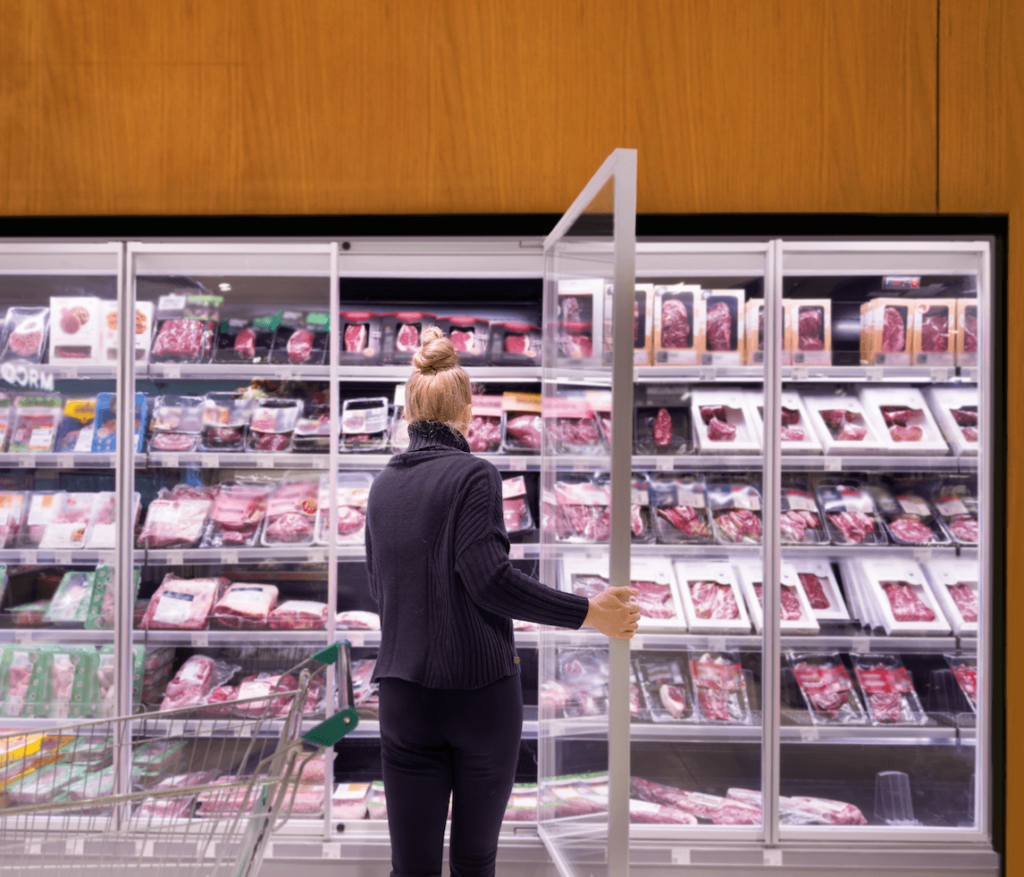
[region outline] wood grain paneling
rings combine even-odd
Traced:
[[[618,145],[640,148],[641,211],[927,210],[934,208],[934,0],[594,0],[499,2],[385,0],[370,4],[346,0],[218,0],[153,3],[146,0],[2,0],[0,137],[9,185],[0,190],[0,213],[356,213],[561,211],[607,154]]]
[[[1024,874],[1024,836],[1016,828],[1024,823],[1024,755],[1017,743],[1024,731],[1024,658],[1014,636],[1024,625],[1024,440],[1024,409],[1018,402],[1024,394],[1024,347],[1018,342],[1024,335],[1024,143],[1024,5],[1016,0],[942,0],[940,28],[940,126],[939,133],[940,209],[950,212],[997,212],[1010,214],[1008,297],[1008,367],[1007,552],[1006,617],[995,622],[1004,623],[1009,634],[1006,660],[1007,761],[1006,766],[1006,873],[1012,877]]]

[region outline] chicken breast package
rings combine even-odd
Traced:
[[[867,597],[874,605],[881,623],[887,635],[950,635],[951,629],[937,604],[920,566],[916,562],[890,558],[885,560],[865,559],[860,565],[867,591]]]
[[[755,485],[744,482],[722,481],[707,483],[707,495],[712,517],[716,541],[722,544],[759,544],[762,540],[762,522],[761,518],[762,506],[760,492]]]
[[[755,454],[761,451],[761,435],[753,426],[753,417],[750,412],[751,396],[747,391],[700,389],[691,392],[691,421],[694,434],[694,441],[699,454]]]
[[[866,702],[869,720],[873,726],[906,725],[924,725],[929,721],[923,710],[914,685],[912,677],[898,655],[856,654],[851,656],[857,680]]]
[[[906,489],[895,491],[878,482],[868,484],[868,489],[882,518],[892,544],[914,546],[942,546],[951,544],[952,540],[940,524],[936,515],[930,504],[923,496]]]
[[[365,536],[366,507],[374,476],[370,473],[350,472],[341,472],[336,476],[337,484],[334,492],[338,509],[337,542],[343,545],[363,545]],[[316,543],[320,545],[327,545],[329,541],[330,525],[330,477],[324,474],[319,481],[317,510]]]
[[[780,566],[779,603],[780,630],[783,634],[814,635],[820,633],[820,628],[801,585],[795,569],[784,561]],[[757,633],[762,633],[764,625],[764,610],[763,567],[761,561],[740,559],[734,565]]]
[[[674,561],[675,577],[690,632],[714,634],[748,634],[751,629],[751,622],[732,565],[726,561],[687,560]]]
[[[788,654],[788,663],[793,672],[814,725],[867,725],[868,717],[850,672],[839,654],[804,653],[792,653]]]
[[[231,584],[211,610],[211,616],[220,626],[236,630],[259,630],[268,628],[270,616],[277,604],[279,591],[275,585],[244,583]]]
[[[819,506],[823,512],[832,544],[839,545],[886,545],[888,541],[884,528],[870,493],[859,482],[824,481],[817,484],[816,491]]]
[[[749,705],[744,675],[738,657],[735,653],[718,651],[690,654],[690,674],[693,681],[699,719],[702,723],[747,725],[752,723],[753,719]]]
[[[167,574],[155,592],[140,625],[141,630],[171,629],[176,630],[197,630],[206,628],[209,615],[214,605],[220,598],[229,582],[226,578],[220,577],[215,578],[183,579],[173,574]]]
[[[203,417],[206,405],[205,398],[197,396],[164,395],[156,399],[150,420],[151,436],[149,446],[150,452],[165,452],[182,453],[192,451],[198,447],[203,427]]]
[[[659,473],[652,476],[649,481],[649,493],[657,541],[666,544],[710,544],[713,540],[713,531],[705,483],[702,477],[664,474]]]
[[[502,406],[505,416],[505,429],[501,452],[508,453],[537,453],[541,450],[543,424],[541,415],[542,403],[540,393],[505,392],[502,398]]]
[[[261,544],[268,548],[277,545],[308,545],[314,542],[319,504],[319,476],[301,476],[291,480],[287,478],[275,487],[268,501],[265,525],[261,537]]]
[[[802,398],[813,428],[826,455],[840,455],[847,456],[884,453],[891,449],[891,442],[883,429],[876,424],[856,397],[848,395],[825,395],[805,394]]]
[[[689,673],[689,653],[684,651],[667,653],[643,652],[632,662],[636,681],[632,684],[636,689],[635,693],[631,687],[631,705],[635,694],[640,708],[647,711],[641,714],[656,723],[693,723],[697,721],[697,713],[695,699]]]
[[[886,453],[922,455],[948,455],[950,450],[921,391],[912,387],[862,387],[858,394],[866,416],[872,423],[875,433],[881,437]]]

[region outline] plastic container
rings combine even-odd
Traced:
[[[539,453],[541,449],[543,424],[541,416],[542,402],[540,394],[515,392],[505,392],[502,398],[502,406],[505,413],[505,425],[502,452],[509,453]]]
[[[855,482],[826,482],[818,483],[816,490],[819,506],[823,512],[830,539],[834,545],[885,545],[888,541],[882,522],[869,492]]]
[[[792,391],[783,391],[781,395],[781,424],[780,431],[782,454],[818,455],[822,453],[823,449],[817,434],[811,423],[811,418],[799,393]],[[750,409],[752,416],[754,432],[763,437],[763,400],[755,397],[751,399]]]
[[[37,491],[27,495],[27,511],[22,525],[17,536],[17,546],[25,548],[38,548],[48,528],[53,521],[57,511],[61,504],[62,491]]]
[[[113,549],[116,545],[116,494],[112,492],[102,492],[96,494],[92,506],[92,511],[85,537],[84,547],[89,550],[98,549]],[[133,519],[133,531],[137,527],[141,510],[141,495],[136,490],[134,497],[132,513]]]
[[[695,690],[699,720],[703,723],[744,725],[751,724],[753,720],[748,701],[744,675],[737,655],[731,652],[709,651],[702,654],[690,653],[690,672]]]
[[[891,449],[892,443],[887,434],[876,424],[856,397],[847,395],[820,395],[806,394],[802,397],[810,420],[810,424],[816,433],[825,454],[849,456],[886,453]]]
[[[691,407],[679,401],[679,392],[675,391],[676,403],[658,406],[644,405],[635,407],[634,438],[634,450],[636,454],[673,455],[685,454],[691,452],[694,432],[691,422]],[[648,402],[652,397],[653,388],[648,388],[647,397]]]
[[[525,475],[514,475],[503,479],[502,488],[503,517],[506,530],[509,535],[520,534],[534,529],[534,524],[528,500]]]
[[[931,506],[925,498],[910,491],[893,492],[877,482],[869,485],[868,488],[885,525],[890,542],[895,545],[920,546],[941,546],[951,544],[952,539],[940,524]]]
[[[527,323],[511,322],[491,322],[491,360],[494,364],[505,365],[530,365],[539,364],[542,350],[542,334],[540,328]]]
[[[543,493],[541,500],[542,528],[553,531],[557,541],[580,542],[608,542],[610,527],[610,494],[608,488],[594,483],[588,476],[576,476],[566,472],[553,486],[553,494]]]
[[[545,428],[550,445],[556,454],[565,455],[591,455],[604,453],[606,449],[597,415],[590,403],[585,397],[559,397],[544,400],[543,411]]]
[[[53,451],[58,427],[62,418],[62,400],[59,395],[49,396],[23,396],[15,398],[13,423],[8,450],[12,453],[49,453]]]
[[[216,391],[205,394],[202,415],[202,429],[199,450],[213,452],[231,452],[244,450],[247,429],[255,402],[241,393]]]
[[[151,361],[155,363],[173,362],[182,363],[200,363],[208,360],[214,348],[219,322],[219,313],[223,300],[222,296],[197,293],[183,290],[161,296],[157,302],[156,319],[157,328],[150,354]]]
[[[846,623],[851,619],[831,565],[828,561],[806,559],[795,556],[789,558],[787,562],[791,565],[798,578],[815,618],[820,625]]]
[[[678,590],[691,633],[726,634],[745,634],[750,632],[751,622],[732,566],[727,561],[699,560],[675,560],[674,569]]]
[[[654,288],[653,309],[653,361],[655,365],[695,366],[699,364],[701,349],[698,344],[697,331],[698,308],[701,290],[698,285],[677,284],[669,286],[658,286]]]
[[[723,482],[708,482],[707,489],[708,503],[711,511],[714,532],[716,541],[723,545],[744,544],[758,544],[762,541],[761,500],[760,492],[754,485],[744,482]]]
[[[657,724],[689,724],[697,721],[696,701],[689,673],[689,655],[686,651],[666,653],[643,652],[633,662],[633,666],[638,706],[642,716]]]
[[[314,542],[319,502],[319,475],[288,477],[274,489],[268,501],[265,527],[261,532],[260,543],[266,547],[281,545],[308,545]]]
[[[919,565],[912,561],[891,558],[883,560],[867,559],[860,562],[868,597],[875,605],[881,625],[888,635],[950,635],[951,629],[942,613]]]
[[[945,655],[944,657],[958,683],[972,710],[977,711],[977,661],[975,657],[959,655]]]
[[[707,544],[713,542],[713,530],[703,478],[657,474],[649,480],[649,492],[652,515],[657,541],[664,544]]]
[[[788,545],[821,545],[829,543],[829,537],[814,495],[806,483],[787,479],[782,486],[780,501],[780,526],[782,543]]]
[[[370,311],[354,310],[340,312],[340,329],[341,349],[339,353],[339,362],[344,365],[373,365],[381,362],[383,343],[382,315]]]
[[[706,366],[741,366],[745,359],[745,292],[741,289],[701,289],[696,312],[697,319],[696,344],[700,352],[700,364]]]
[[[959,558],[925,562],[922,566],[935,598],[957,636],[977,636],[980,606],[979,601],[979,566],[977,561]]]
[[[149,444],[149,452],[187,452],[195,450],[199,443],[205,409],[205,398],[196,396],[163,395],[157,398],[153,406],[150,424],[152,435]]]
[[[342,405],[341,424],[341,450],[349,452],[378,452],[384,450],[387,445],[389,428],[389,405],[387,397],[369,397],[344,400]]]
[[[116,393],[99,393],[97,397],[96,419],[95,423],[96,429],[93,439],[92,453],[114,453],[117,449],[116,404]],[[149,401],[143,393],[136,393],[134,402],[135,424],[134,430],[136,451],[142,453],[144,445],[144,439],[149,419]]]
[[[89,524],[92,519],[93,507],[100,494],[86,493],[64,493],[58,495],[57,508],[39,543],[40,549],[58,549],[75,550],[84,548]]]
[[[43,361],[47,348],[50,308],[30,308],[12,307],[8,309],[0,343],[0,362],[20,362],[37,364]]]
[[[789,653],[788,659],[805,705],[814,725],[864,725],[869,722],[860,695],[847,668],[839,654],[802,653]]]
[[[264,398],[257,400],[252,411],[247,443],[249,451],[258,452],[284,453],[292,450],[295,426],[302,412],[303,404],[301,400]]]
[[[880,436],[886,453],[914,455],[946,455],[950,453],[950,449],[943,437],[920,390],[912,387],[861,387],[858,395],[876,434]]]
[[[414,354],[421,344],[422,333],[437,322],[435,315],[424,312],[412,311],[383,314],[382,320],[384,339],[384,358],[386,363],[411,363]]]
[[[957,545],[970,547],[977,546],[979,533],[978,512],[975,483],[973,479],[949,479],[931,486],[930,498],[943,526]]]
[[[337,542],[342,545],[355,544],[362,545],[365,540],[366,507],[373,480],[373,474],[361,472],[338,472],[335,494],[338,510],[338,531]],[[317,511],[316,544],[325,545],[329,543],[330,521],[330,477],[324,474],[319,481],[319,498]]]
[[[859,654],[851,656],[857,680],[865,699],[869,721],[875,726],[908,725],[922,725],[928,722],[913,685],[913,679],[900,658],[895,655]]]
[[[284,310],[281,314],[280,322],[275,331],[270,354],[270,362],[296,366],[303,365],[318,365],[324,363],[329,342],[330,317],[328,313],[315,311],[307,312]]]
[[[255,546],[266,515],[268,501],[274,484],[264,481],[223,482],[211,508],[207,525],[202,541],[202,548],[245,548]]]
[[[150,504],[142,530],[138,537],[137,544],[139,548],[159,549],[197,547],[204,534],[208,517],[213,505],[213,498],[176,494],[172,491],[162,491]]]
[[[974,387],[939,386],[926,388],[924,394],[934,419],[954,454],[958,456],[977,456],[979,446],[979,394]]]
[[[472,398],[472,416],[466,439],[471,452],[482,454],[499,453],[502,444],[505,420],[501,396],[475,395]]]
[[[259,364],[268,363],[275,333],[281,322],[281,312],[254,318],[238,318],[221,321],[218,335],[217,348],[213,357],[213,362]]]
[[[84,625],[90,605],[95,579],[95,572],[68,572],[63,577],[44,617],[44,623],[60,626],[80,627]]]
[[[329,405],[316,402],[307,402],[302,416],[298,418],[294,431],[293,448],[296,452],[328,453],[330,449],[331,433],[331,417]]]
[[[914,816],[911,787],[908,774],[897,771],[887,771],[876,774],[874,816],[877,822],[891,826],[915,826],[921,824]]]
[[[439,318],[437,322],[451,341],[461,363],[465,365],[480,365],[488,360],[490,348],[490,321],[482,317],[466,316],[452,316],[445,318]]]

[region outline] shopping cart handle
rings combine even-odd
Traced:
[[[312,659],[324,664],[336,664],[339,658],[341,643],[335,642],[313,655]]]
[[[316,745],[324,747],[333,746],[356,728],[359,722],[359,716],[353,708],[349,707],[332,716],[309,731],[303,734],[303,739]]]

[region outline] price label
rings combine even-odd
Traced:
[[[35,564],[37,561],[37,555],[35,551],[20,551],[18,554],[20,564],[27,565]]]
[[[870,382],[875,382],[882,381],[884,372],[882,368],[867,368],[866,370],[865,379]]]
[[[34,456],[25,454],[17,456],[17,463],[20,468],[34,468],[36,461]]]
[[[850,648],[852,652],[860,653],[869,652],[871,643],[868,637],[856,637],[851,640],[851,644]]]
[[[671,864],[688,865],[690,864],[690,851],[688,848],[678,847],[671,848]]]
[[[58,464],[58,468],[74,468],[75,464],[74,458],[70,455],[59,455],[57,459]]]
[[[631,650],[642,651],[645,649],[643,636],[634,635],[632,639],[629,641]]]
[[[949,374],[949,370],[945,368],[931,368],[931,379],[933,383],[944,383],[948,380]]]
[[[163,465],[168,468],[179,468],[180,466],[179,458],[177,454],[170,453],[162,455]]]
[[[322,563],[326,561],[326,553],[324,549],[319,549],[309,552],[309,558],[310,562],[318,563]]]
[[[708,647],[710,651],[726,651],[726,641],[725,637],[708,637]]]
[[[813,726],[800,727],[800,739],[803,741],[813,741],[819,738],[818,727],[811,725]]]
[[[15,643],[22,644],[31,643],[33,639],[32,631],[28,630],[15,630]]]
[[[257,468],[266,469],[270,469],[274,468],[275,462],[273,455],[261,456],[256,457]]]
[[[514,457],[509,462],[508,469],[511,471],[526,471],[526,460],[521,457]]]
[[[72,561],[72,556],[71,552],[65,551],[63,552],[55,552],[54,561],[57,565],[66,566],[71,565]]]
[[[843,461],[841,457],[832,457],[826,456],[824,459],[824,470],[833,472],[838,471],[842,471],[843,467]]]
[[[220,468],[220,459],[218,454],[210,454],[208,455],[202,455],[200,458],[201,467],[206,468],[213,468],[215,469]]]
[[[768,867],[782,867],[782,850],[778,849],[766,849],[764,852],[764,865]]]
[[[165,364],[163,370],[163,376],[167,379],[179,379],[181,376],[181,372],[180,365],[174,364]]]
[[[347,639],[352,647],[362,647],[365,643],[365,638],[363,632],[355,631],[341,631],[340,634],[343,639]]]
[[[168,550],[166,553],[167,563],[170,565],[182,565],[184,562],[184,552],[180,550]]]
[[[295,370],[285,367],[283,368],[278,368],[275,372],[276,379],[280,381],[287,381],[292,379]]]
[[[666,456],[664,457],[658,457],[656,461],[656,469],[662,471],[670,471],[674,468],[675,458],[672,456]]]
[[[223,550],[221,557],[221,562],[225,564],[234,565],[238,564],[239,560],[238,550]]]
[[[510,544],[509,557],[512,559],[522,559],[525,557],[524,544]]]
[[[78,371],[77,367],[72,366],[70,367],[65,367],[58,370],[58,376],[62,379],[74,379],[78,377]]]
[[[914,548],[914,558],[916,562],[926,562],[931,560],[932,556],[932,550],[928,548],[919,548]]]
[[[717,378],[717,371],[715,367],[711,366],[704,366],[700,368],[699,379],[702,381],[715,381]]]
[[[806,381],[808,378],[808,369],[804,366],[796,366],[792,368],[791,376],[791,380],[796,381]]]
[[[209,644],[209,634],[205,631],[192,632],[191,639],[191,645],[194,647],[207,647]]]

